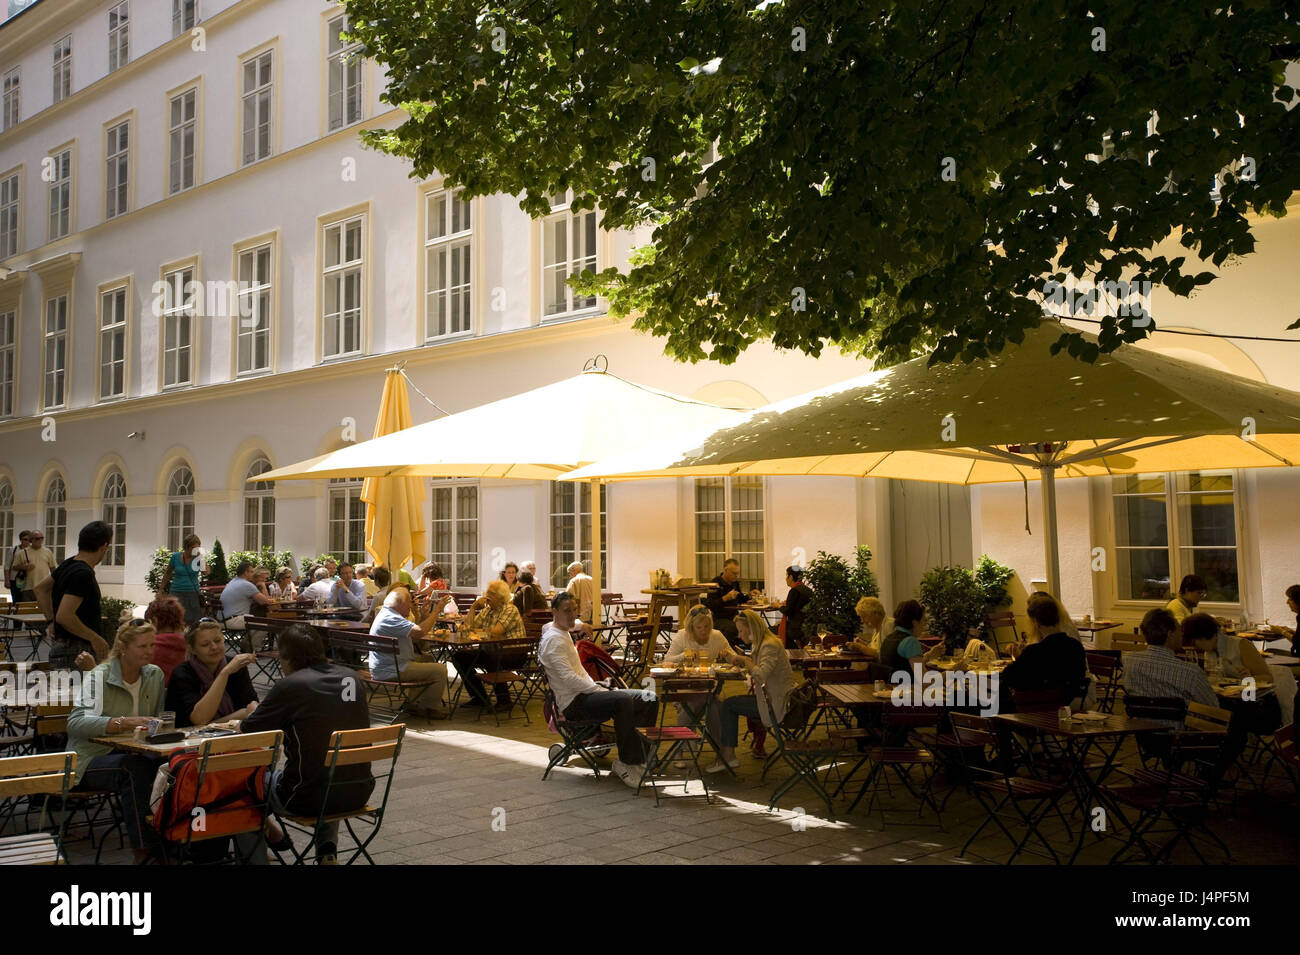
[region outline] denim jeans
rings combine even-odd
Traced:
[[[239,835],[234,837],[237,858],[251,865],[269,865],[264,831]],[[268,809],[283,815],[295,814],[284,806],[278,797],[278,783],[283,771],[278,769],[267,772]],[[321,848],[327,844],[337,848],[339,823],[328,823],[317,828],[315,846],[317,858],[321,853]]]
[[[565,718],[572,720],[604,720],[613,717],[620,761],[630,765],[640,765],[645,763],[645,748],[636,728],[656,725],[659,701],[644,699],[642,690],[618,689],[586,692],[575,698],[564,711]]]
[[[739,717],[743,715],[747,717],[760,718],[757,697],[753,695],[737,695],[725,699],[722,703],[722,712],[721,745],[725,747],[734,747],[738,745],[739,737]]]

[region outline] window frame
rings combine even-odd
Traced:
[[[1181,519],[1177,509],[1179,496],[1194,493],[1182,489],[1193,474],[1227,474],[1232,481],[1234,545],[1237,579],[1238,601],[1230,602],[1203,600],[1197,608],[1223,616],[1236,616],[1246,612],[1252,581],[1253,562],[1246,546],[1247,481],[1240,469],[1211,468],[1198,471],[1174,472],[1144,472],[1139,475],[1122,475],[1100,478],[1109,556],[1114,558],[1107,563],[1108,591],[1111,606],[1119,610],[1140,613],[1148,609],[1163,607],[1176,596],[1182,577],[1193,572],[1192,565],[1183,564],[1183,552],[1194,548],[1181,542]],[[1169,596],[1163,599],[1120,598],[1119,546],[1115,510],[1115,482],[1129,476],[1143,477],[1158,476],[1164,480],[1165,515],[1167,532],[1165,548],[1169,557]],[[1223,550],[1227,547],[1202,545],[1208,549]],[[1140,546],[1131,549],[1153,549]]]
[[[15,497],[12,481],[6,476],[0,476],[0,546],[7,558],[14,543],[15,517],[14,513]]]
[[[768,513],[771,486],[765,477],[756,475],[742,475],[685,479],[690,497],[691,531],[691,558],[697,580],[706,581],[720,573],[724,562],[732,557],[741,560],[742,572],[741,580],[746,590],[753,588],[766,590],[769,580],[771,544],[771,531]],[[737,514],[759,513],[762,523],[762,551],[738,550],[736,540]],[[723,548],[721,552],[701,549],[700,519],[702,514],[720,514],[723,526]],[[739,510],[733,506],[735,482],[754,481],[762,496],[761,504],[757,509]],[[702,482],[719,482],[723,490],[723,509],[719,511],[701,511],[699,507],[699,489]],[[744,575],[744,557],[757,555],[763,576],[758,579]],[[711,574],[704,574],[708,567],[715,565],[717,569]],[[704,563],[705,557],[714,562],[710,566]]]
[[[317,237],[317,298],[316,353],[317,363],[326,363],[359,357],[369,353],[370,335],[370,304],[373,220],[369,202],[317,218]],[[327,284],[334,275],[344,276],[355,267],[361,287],[357,296],[358,310],[357,349],[349,351],[326,352]],[[353,221],[360,222],[359,260],[345,260],[341,257],[346,253],[346,227]],[[328,233],[333,228],[340,229],[340,262],[332,267],[326,264],[329,244]],[[343,317],[346,310],[342,308],[344,284],[341,280],[338,299],[340,306],[335,320],[340,324],[339,342],[343,340]]]
[[[6,131],[18,125],[22,120],[21,109],[21,65],[18,65],[0,75],[0,131]]]
[[[237,56],[236,111],[237,134],[235,138],[236,153],[235,168],[239,169],[254,165],[280,153],[280,91],[281,83],[277,80],[281,62],[279,38],[277,37]],[[249,160],[245,147],[245,141],[249,133],[245,120],[245,108],[250,96],[259,97],[264,93],[265,100],[266,152]],[[266,84],[258,84],[250,91],[244,87],[244,70],[252,62],[260,61],[263,57],[270,57],[270,78]]]
[[[321,119],[322,135],[332,134],[363,122],[367,119],[368,60],[358,54],[362,46],[355,42],[343,45],[336,51],[331,50],[334,26],[339,21],[344,21],[345,30],[349,16],[334,9],[322,12],[322,67],[323,71]],[[355,67],[357,94],[356,118],[349,120],[347,116],[347,74],[352,67],[341,63],[342,58],[352,56]],[[343,80],[338,96],[341,104],[341,115],[339,123],[335,125],[332,118],[332,105],[334,101],[332,86],[336,60],[340,61]]]
[[[590,572],[592,559],[591,534],[590,482],[561,482],[551,481],[546,484],[546,510],[547,554],[550,572],[549,584],[557,589],[563,589],[568,582],[567,566],[575,560],[583,563],[585,574]],[[601,590],[607,589],[610,577],[609,556],[608,484],[602,482],[600,486],[602,575]],[[573,549],[567,552],[556,545],[556,520],[573,521]],[[573,511],[556,509],[556,494],[568,488],[573,488]],[[584,522],[587,547],[584,551]],[[582,506],[584,494],[587,500],[587,507]]]
[[[129,0],[119,0],[121,1],[108,9],[108,73],[114,72],[130,63],[130,15]]]
[[[71,289],[64,288],[44,297],[41,316],[42,372],[41,407],[43,411],[68,409],[69,403],[68,359],[71,352]],[[62,302],[62,328],[50,329],[50,307],[59,303]],[[61,366],[56,369],[51,367],[51,345],[62,345]],[[58,401],[51,401],[51,375],[59,390]]]
[[[104,124],[104,202],[103,211],[105,220],[116,218],[129,213],[134,207],[134,147],[135,141],[134,110]],[[126,146],[122,147],[119,139],[116,152],[111,151],[113,134],[120,129],[126,129]],[[125,182],[114,186],[110,180],[115,161],[119,170],[125,170]],[[114,211],[113,203],[109,201],[115,189],[120,193],[119,200],[122,206]]]
[[[22,232],[24,213],[23,207],[24,189],[24,166],[18,166],[0,173],[0,186],[7,185],[11,180],[14,186],[11,197],[8,202],[3,202],[3,194],[0,192],[0,221],[12,221],[12,251],[8,247],[5,241],[8,231],[0,227],[0,260],[16,255],[23,251],[23,241]]]
[[[538,313],[542,322],[558,321],[600,313],[606,307],[600,296],[592,296],[591,304],[576,304],[578,298],[572,288],[567,285],[567,278],[586,270],[585,266],[574,269],[575,264],[592,259],[591,271],[598,273],[603,260],[607,259],[608,250],[604,248],[599,208],[574,212],[572,208],[573,192],[568,189],[560,201],[551,200],[551,212],[537,220],[540,230],[538,249],[539,305]],[[547,261],[548,227],[559,221],[564,221],[566,257],[564,263],[564,289],[565,307],[556,311],[548,311],[548,277],[559,268]],[[575,259],[573,252],[573,240],[575,225],[578,216],[592,216],[593,237],[590,255]]]
[[[443,570],[451,590],[466,588],[480,590],[482,586],[483,570],[481,539],[483,497],[480,482],[476,480],[450,479],[431,481],[429,547],[430,561],[437,562]],[[473,489],[474,513],[470,518],[461,515],[462,489]],[[438,518],[437,499],[440,490],[449,493],[450,517]],[[438,549],[440,524],[445,526],[450,536],[450,551]],[[462,525],[473,522],[473,544],[462,546]],[[467,569],[462,563],[463,557],[473,561],[473,582],[461,583],[469,577],[462,577],[460,571]]]
[[[278,301],[277,293],[279,233],[274,232],[242,241],[234,246],[232,252],[232,271],[238,288],[235,312],[232,317],[232,378],[249,378],[275,373],[277,338],[276,333]],[[254,347],[250,350],[255,354],[255,340],[259,330],[255,328],[246,331],[241,306],[245,296],[263,294],[268,298],[264,314],[265,328],[261,330],[266,342],[266,366],[241,369],[240,343],[246,337],[254,339]],[[252,255],[255,268],[257,252],[267,249],[268,259],[267,284],[245,289],[241,264],[246,255]],[[254,298],[254,311],[258,301]]]
[[[125,477],[120,467],[113,466],[104,477],[100,484],[101,502],[101,519],[113,529],[113,538],[102,562],[104,566],[122,567],[125,563],[125,549],[127,517],[127,487]],[[121,494],[114,493],[119,485]]]
[[[72,34],[68,33],[54,41],[52,63],[52,104],[57,104],[69,98],[73,92],[72,75],[73,57]]]
[[[273,483],[264,481],[249,483],[252,478],[272,470],[272,466],[266,453],[258,452],[245,471],[242,526],[243,530],[244,549],[258,553],[265,547],[275,550],[276,518],[276,504]],[[250,504],[256,508],[257,520],[252,524],[248,523]],[[254,530],[251,538],[250,529]]]
[[[182,550],[182,543],[185,536],[194,532],[195,520],[194,508],[197,484],[192,468],[186,460],[174,464],[169,472],[167,485],[165,489],[165,512],[168,549],[173,552]],[[178,482],[177,478],[181,471],[185,471],[188,476],[188,493],[177,493],[176,489],[184,490],[185,482]]]
[[[55,472],[46,483],[42,497],[42,526],[47,546],[58,563],[64,559],[67,542],[67,483],[61,472]],[[56,487],[61,490],[61,494],[55,495]]]
[[[474,336],[478,326],[480,285],[477,270],[482,263],[480,236],[473,224],[481,219],[478,199],[458,199],[464,191],[439,184],[421,192],[420,240],[420,309],[422,318],[419,329],[420,343],[429,344]],[[464,307],[466,327],[431,335],[430,297],[435,294],[441,295],[450,316],[450,298],[456,289],[463,289],[463,294],[468,297],[468,305]],[[452,287],[449,275],[440,289],[433,289],[429,262],[431,253],[447,248],[454,254],[463,249],[470,259],[464,282]],[[453,202],[458,202],[466,208],[469,226],[458,231],[448,231],[441,236],[431,237],[430,232],[433,226],[432,205],[439,198],[450,200],[445,207],[444,221],[449,219],[454,223]],[[449,256],[446,271],[451,269],[451,260]]]
[[[10,319],[8,324],[10,340],[6,343],[0,334],[0,420],[16,416],[18,405],[18,350],[19,308],[16,302],[12,307],[0,307],[0,330],[4,326],[3,320],[7,315]],[[4,376],[7,367],[7,378]]]
[[[130,394],[129,361],[131,340],[130,329],[132,291],[130,277],[101,284],[97,290],[97,341],[96,402],[103,403],[121,400]],[[121,364],[121,392],[104,395],[104,377],[105,373],[104,338],[106,331],[120,329],[121,339],[121,359],[113,359],[113,364]],[[122,296],[121,321],[106,325],[105,298],[118,293]]]
[[[195,188],[202,183],[203,127],[203,85],[201,76],[183,83],[164,94],[165,99],[164,112],[166,156],[162,171],[164,198],[182,194]],[[172,175],[174,138],[180,131],[182,148],[184,143],[184,131],[187,126],[193,127],[190,173],[192,180],[188,186],[184,182],[184,159],[182,155],[180,184],[174,189]],[[172,117],[173,104],[190,94],[194,94],[193,117],[187,120],[184,115],[184,103],[181,104],[181,121],[173,124]]]
[[[172,7],[172,39],[177,38],[191,32],[202,20],[199,0],[173,0]],[[187,8],[192,11],[192,18],[188,24],[184,21]]]
[[[64,143],[47,154],[47,158],[54,160],[56,167],[60,167],[63,156],[67,158],[67,168],[66,177],[61,174],[47,184],[47,242],[53,242],[66,238],[76,232],[75,214],[76,198],[75,187],[76,177],[75,173],[76,161],[74,143]],[[60,202],[66,201],[66,208],[60,211],[66,213],[66,225],[63,232],[55,234],[54,228],[55,212],[55,192],[62,189]]]
[[[160,266],[160,281],[169,285],[169,277],[191,272],[190,282],[181,282],[180,293],[184,297],[186,287],[192,282],[195,289],[193,300],[189,305],[167,307],[169,292],[165,292],[158,314],[159,322],[158,337],[159,362],[158,367],[159,391],[172,391],[197,386],[198,380],[200,310],[203,306],[198,256]],[[167,361],[168,357],[167,334],[168,319],[172,317],[178,317],[189,310],[189,377],[185,380],[178,379],[169,383],[167,379]],[[179,343],[174,350],[179,354],[180,347]]]
[[[339,478],[330,478],[327,485],[326,510],[327,552],[335,555],[343,561],[355,563],[366,561],[365,542],[365,507],[361,497],[364,483],[363,479]],[[340,497],[344,498],[346,515],[340,522],[333,517],[335,499]],[[335,547],[335,529],[342,525],[342,547]],[[350,542],[358,545],[356,550],[349,549]],[[357,506],[360,511],[359,517],[353,512]],[[354,539],[353,533],[359,535]]]

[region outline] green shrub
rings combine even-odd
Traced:
[[[812,597],[805,612],[803,637],[811,639],[822,625],[832,634],[855,635],[862,625],[855,611],[856,603],[864,596],[878,596],[879,591],[875,576],[869,565],[872,556],[869,548],[864,545],[855,547],[854,563],[852,567],[844,557],[820,551],[805,570],[804,581],[812,591]]]
[[[208,558],[208,572],[204,579],[204,585],[224,585],[229,582],[230,577],[227,571],[227,564],[224,549],[219,539],[213,541],[212,551]]]
[[[111,646],[115,637],[121,615],[124,610],[131,610],[135,605],[133,601],[119,598],[101,597],[100,605],[101,611],[101,618],[99,630],[100,634]],[[161,551],[169,555],[165,548]]]
[[[968,641],[970,629],[982,625],[985,611],[985,598],[983,590],[971,570],[956,566],[940,566],[932,569],[923,576],[919,589],[920,600],[927,613],[930,633],[944,638],[949,654],[963,649]]]
[[[1015,573],[1014,569],[998,562],[986,554],[981,556],[974,571],[975,578],[983,592],[986,606],[990,610],[1009,606],[1012,602],[1007,586]]]
[[[228,578],[233,578],[236,574],[237,567],[244,560],[248,560],[256,567],[266,569],[273,580],[277,570],[282,566],[293,566],[294,557],[291,551],[285,550],[277,553],[271,547],[264,547],[259,551],[239,551],[231,552],[226,558],[226,569]]]
[[[165,547],[160,547],[154,553],[149,570],[146,575],[145,582],[148,589],[155,594],[160,593],[168,564],[170,560],[171,552]]]

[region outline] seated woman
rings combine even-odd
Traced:
[[[448,585],[444,574],[438,563],[431,562],[423,568],[420,580],[415,592],[418,597],[428,596],[433,590],[448,590]]]
[[[298,589],[293,580],[293,573],[289,567],[280,567],[276,574],[275,580],[269,588],[271,597],[280,600],[292,600],[298,597]]]
[[[925,620],[925,610],[917,600],[905,600],[898,605],[894,614],[894,631],[882,638],[879,653],[879,661],[891,670],[891,674],[903,673],[911,677],[915,666],[943,655],[945,644],[941,641],[927,653],[916,634]]]
[[[109,789],[121,796],[126,833],[136,853],[137,864],[148,855],[147,844],[156,841],[152,828],[144,825],[159,759],[135,753],[117,752],[107,745],[91,741],[97,737],[127,733],[157,717],[164,707],[163,670],[149,662],[153,655],[156,630],[153,625],[137,617],[119,627],[107,660],[95,667],[84,682],[68,721],[68,745],[77,755],[74,789]]]
[[[519,574],[518,579],[519,587],[515,590],[512,600],[522,616],[526,616],[534,610],[550,611],[549,602],[540,587],[536,584],[533,573],[524,571]]]
[[[518,590],[520,585],[519,576],[519,568],[517,564],[513,562],[507,562],[500,574],[500,579],[506,582],[509,587],[512,595]]]
[[[1015,660],[1000,675],[999,684],[1001,696],[1000,706],[1003,712],[1014,712],[1010,691],[1034,692],[1057,691],[1060,695],[1060,704],[1072,703],[1082,698],[1086,692],[1087,660],[1082,644],[1064,631],[1059,602],[1047,592],[1035,592],[1028,599],[1029,643],[1016,656]]]
[[[1223,633],[1216,619],[1208,613],[1198,612],[1187,616],[1181,624],[1183,647],[1194,647],[1205,655],[1205,670],[1212,672],[1218,670],[1227,680],[1240,681],[1249,677],[1260,683],[1275,683],[1273,674],[1257,649],[1247,640]],[[1241,712],[1248,729],[1259,734],[1267,734],[1276,730],[1284,722],[1279,696],[1271,687],[1258,690],[1256,705],[1242,708]],[[1293,707],[1295,694],[1293,690],[1289,697]]]
[[[183,727],[206,724],[217,720],[241,720],[257,709],[257,697],[247,668],[255,659],[254,654],[242,653],[227,660],[223,634],[219,624],[212,622],[200,622],[187,633],[189,656],[173,672],[166,696],[167,709],[176,712],[176,726]]]
[[[703,605],[694,605],[688,612],[684,628],[674,634],[668,650],[663,659],[665,663],[672,664],[691,661],[688,656],[701,664],[718,662],[729,656],[731,651],[730,645],[719,630],[714,629],[711,611]],[[715,698],[709,706],[706,716],[709,732],[716,740],[721,736],[720,705]],[[677,725],[690,725],[692,721],[689,714],[679,705]],[[697,711],[708,702],[708,694],[701,694],[689,704]],[[755,742],[761,752],[761,741],[755,735]]]
[[[857,603],[855,610],[862,625],[862,631],[845,647],[858,650],[870,660],[879,659],[882,641],[895,630],[895,619],[887,615],[883,604],[877,597],[863,597]]]
[[[151,662],[162,670],[165,687],[169,682],[173,671],[186,657],[185,622],[185,610],[177,598],[169,595],[160,595],[150,604],[144,613],[144,619],[153,625],[157,631],[153,655]]]
[[[788,653],[780,639],[772,633],[761,616],[753,610],[742,610],[735,617],[738,637],[750,646],[750,654],[746,656],[729,651],[723,659],[748,671],[755,695],[733,696],[723,700],[721,711],[722,728],[718,759],[706,768],[706,772],[714,773],[739,766],[735,751],[739,736],[739,716],[757,717],[766,725],[771,715],[778,721],[784,719],[788,706],[788,697],[795,683]],[[768,695],[767,704],[760,708],[758,696],[765,685]]]

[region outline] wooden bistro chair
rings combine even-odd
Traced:
[[[337,661],[359,657],[362,662],[355,671],[366,694],[367,703],[374,719],[389,724],[397,723],[405,711],[423,691],[434,683],[433,679],[417,680],[404,680],[400,678],[400,662],[397,638],[359,632],[354,634],[331,630],[329,637],[331,656]],[[399,678],[394,680],[379,680],[372,677],[365,661],[371,652],[391,657]]]
[[[1051,811],[1060,815],[1058,804],[1069,789],[1066,785],[1012,774],[1006,763],[989,755],[998,745],[991,719],[952,710],[949,720],[966,776],[968,790],[986,813],[986,817],[966,841],[958,854],[962,856],[990,823],[994,823],[1015,848],[1005,862],[1009,866],[1023,851],[1042,855],[1029,845],[1035,838],[1055,865],[1061,863],[1050,842],[1040,833],[1040,826]]]
[[[649,783],[654,793],[657,807],[659,803],[658,782],[666,777],[665,767],[670,767],[674,760],[685,762],[688,768],[682,780],[683,795],[689,786],[692,777],[700,778],[707,804],[712,802],[706,777],[698,763],[703,750],[702,723],[707,714],[707,699],[715,686],[711,679],[669,679],[664,681],[663,691],[659,695],[658,724],[651,727],[638,727],[637,732],[644,742],[647,757],[637,789],[638,795],[642,786]],[[666,722],[673,703],[691,716],[689,725],[675,725]],[[661,754],[660,750],[667,743],[667,753]],[[706,701],[703,705],[698,702],[704,696]]]
[[[42,796],[40,822],[36,831],[0,837],[0,865],[55,865],[67,863],[64,840],[68,814],[64,812],[53,832],[43,832],[50,796],[56,794],[61,802],[65,801],[72,784],[76,753],[65,752],[0,759],[0,803],[25,799],[33,803],[37,796]]]
[[[1010,611],[996,611],[985,615],[984,636],[995,652],[1001,657],[1003,646],[1016,643],[1017,639],[1016,623],[1014,613]],[[999,631],[1006,631],[1007,635],[1005,641],[999,637]]]
[[[1291,723],[1279,728],[1272,736],[1273,744],[1277,757],[1287,772],[1296,792],[1297,803],[1300,803],[1300,753],[1295,738],[1295,724]]]
[[[1121,659],[1119,653],[1103,651],[1087,651],[1086,655],[1087,667],[1095,682],[1098,711],[1109,714],[1114,712],[1114,705],[1122,690],[1121,679]]]
[[[1113,633],[1111,637],[1111,650],[1119,652],[1145,652],[1148,645],[1146,641],[1135,628],[1134,634],[1130,636],[1125,634]]]
[[[881,784],[889,785],[885,772],[892,772],[917,803],[917,816],[921,817],[927,804],[934,811],[939,827],[943,827],[940,807],[932,796],[934,774],[938,762],[933,750],[913,737],[917,730],[938,726],[940,715],[938,708],[931,706],[890,706],[885,708],[882,715],[883,729],[886,745],[869,747],[842,781],[837,792],[844,791],[855,772],[865,764],[870,764],[867,775],[849,808],[851,813],[866,794],[871,794],[867,809],[868,814],[878,798]],[[916,786],[910,775],[915,769],[921,772],[920,787]],[[881,806],[882,829],[887,823],[886,810]],[[900,733],[906,736],[901,741],[896,738]]]
[[[813,739],[803,738],[803,727],[788,729],[777,720],[767,693],[766,684],[761,684],[756,690],[761,714],[766,709],[765,725],[776,746],[764,768],[764,776],[768,768],[782,762],[791,770],[790,776],[777,785],[769,800],[769,810],[775,809],[777,801],[801,782],[806,783],[826,804],[829,817],[834,820],[835,812],[832,798],[819,774],[823,764],[829,762],[832,769],[844,753],[845,742],[837,737]],[[827,768],[828,779],[831,770]]]
[[[172,838],[174,831],[162,833],[158,849],[164,862],[193,860],[195,846],[209,841],[262,832],[269,812],[267,775],[278,763],[282,747],[283,731],[276,730],[257,733],[241,734],[204,740],[198,751],[198,766],[192,801],[174,804],[173,819],[185,822],[184,838]],[[234,780],[247,781],[237,800],[224,796],[210,802],[204,802],[205,782],[209,793],[222,792]],[[223,858],[246,865],[248,861],[237,848],[232,855],[223,854]]]
[[[354,845],[345,864],[351,864],[363,856],[368,864],[375,865],[366,848],[380,831],[406,727],[404,723],[384,727],[335,731],[331,736],[325,760],[326,780],[320,807],[314,816],[274,813],[285,832],[295,831],[308,836],[308,841],[300,850],[295,844],[291,848],[294,865],[303,865],[316,845],[317,833],[323,824],[342,823]],[[382,782],[382,798],[364,803],[362,807],[348,811],[331,811],[329,807],[359,801],[348,797],[373,783],[372,798]],[[365,766],[370,770],[363,774],[355,771],[339,773],[340,768]],[[387,772],[376,774],[373,769],[375,763],[388,763]],[[370,828],[359,833],[353,827],[354,823]],[[272,850],[281,861],[279,852]]]
[[[1132,718],[1165,722],[1170,729],[1135,734],[1135,738],[1139,759],[1144,768],[1159,764],[1170,756],[1175,731],[1182,728],[1188,709],[1188,703],[1180,697],[1163,697],[1137,696],[1129,694],[1125,697],[1124,704],[1125,714]]]
[[[526,725],[530,725],[526,704],[531,697],[529,691],[531,675],[537,666],[536,660],[538,640],[527,636],[517,639],[486,641],[481,645],[484,665],[477,670],[488,700],[487,709],[492,713],[498,726],[501,722],[501,713],[497,703],[496,690],[504,686],[510,702],[506,709],[506,719],[510,719],[515,709],[519,709],[525,720]],[[484,708],[480,708],[477,718],[481,719]]]

